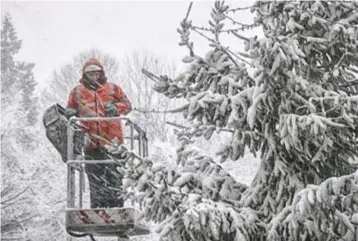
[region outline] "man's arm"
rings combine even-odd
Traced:
[[[66,108],[76,109],[77,111],[78,106],[77,106],[78,104],[76,100],[76,88],[73,88],[70,93],[67,104]]]
[[[77,115],[78,111],[78,104],[76,98],[76,88],[73,88],[70,93],[67,103],[66,107],[65,112],[66,117],[69,118],[73,116]]]
[[[127,96],[124,92],[119,86],[114,84],[114,103],[117,107],[117,115],[127,115],[132,109],[131,103],[130,102]]]

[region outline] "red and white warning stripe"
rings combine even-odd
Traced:
[[[111,220],[111,216],[105,211],[107,210],[96,210],[93,212],[97,213],[98,217],[100,217],[105,223],[110,224],[110,223],[114,224],[115,222],[112,218]]]
[[[106,225],[110,224],[111,225],[121,225],[132,224],[136,222],[136,214],[134,209],[129,209],[111,208],[109,209],[91,209],[75,210],[70,212],[70,216],[73,222],[77,224],[89,224]]]
[[[77,213],[80,220],[85,224],[89,224],[93,223],[86,212],[84,211],[78,211],[78,213]]]

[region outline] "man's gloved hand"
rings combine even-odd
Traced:
[[[118,109],[116,105],[112,103],[108,104],[106,104],[105,107],[106,116],[108,117],[112,117],[117,115],[117,111]]]
[[[77,110],[72,108],[66,108],[65,111],[65,115],[68,119],[73,116],[76,116],[77,114]]]

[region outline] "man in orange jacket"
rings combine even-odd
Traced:
[[[124,115],[128,114],[131,110],[131,104],[126,95],[118,85],[107,82],[103,66],[96,58],[90,58],[84,65],[82,70],[83,74],[79,84],[71,90],[68,101],[66,111],[67,116],[70,117],[75,115],[79,117],[110,117]],[[115,164],[86,164],[86,171],[89,179],[91,198],[91,207],[122,207],[124,202],[123,197],[118,197],[122,192],[122,181],[116,169]],[[106,152],[105,145],[115,138],[117,138],[123,144],[123,132],[121,124],[118,120],[104,121],[81,121],[85,131],[90,137],[90,143],[85,149],[85,156],[86,160],[101,160],[108,159]]]

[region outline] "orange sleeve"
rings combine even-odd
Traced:
[[[67,104],[67,106],[65,107],[70,108],[77,109],[78,105],[77,107],[76,94],[76,87],[72,89],[69,96]]]
[[[124,92],[118,85],[114,85],[114,99],[116,105],[118,109],[117,114],[126,115],[132,110],[132,107],[130,102],[127,96]]]

